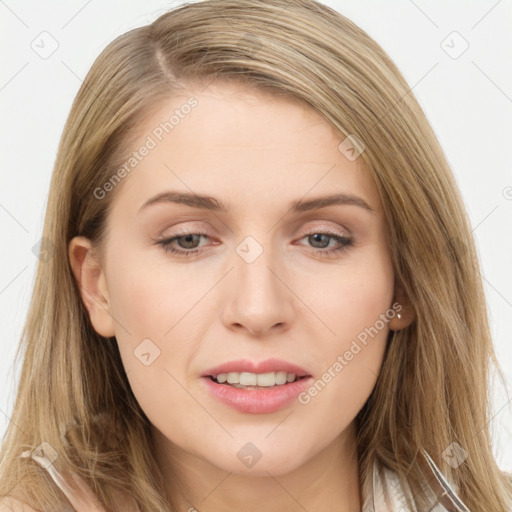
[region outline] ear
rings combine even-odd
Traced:
[[[90,240],[81,236],[76,236],[70,242],[68,248],[68,254],[73,273],[78,285],[84,305],[88,311],[91,322],[96,332],[105,337],[111,337],[115,335],[114,324],[113,318],[111,314],[108,291],[104,272],[101,267]]]
[[[398,284],[395,288],[395,296],[392,304],[392,308],[395,312],[395,316],[389,321],[389,326],[390,330],[395,331],[401,330],[409,326],[415,318],[415,313],[408,297],[404,291],[402,286]],[[400,314],[400,318],[398,318],[398,314]]]

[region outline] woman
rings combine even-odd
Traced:
[[[148,25],[128,32],[109,45],[95,62],[78,93],[65,128],[53,174],[43,234],[53,253],[40,263],[24,334],[24,362],[13,417],[3,444],[0,478],[6,511],[23,505],[34,510],[118,511],[331,510],[335,512],[421,510],[482,512],[511,510],[511,478],[496,467],[489,438],[488,370],[494,356],[476,253],[468,219],[449,166],[423,113],[395,65],[368,35],[337,12],[313,1],[212,0],[181,6]]]

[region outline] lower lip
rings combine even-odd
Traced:
[[[257,414],[271,413],[281,409],[288,405],[303,391],[308,387],[313,378],[309,376],[287,384],[270,388],[254,389],[245,389],[217,383],[209,377],[201,377],[209,391],[215,398],[241,412]]]

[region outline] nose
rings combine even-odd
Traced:
[[[227,329],[249,332],[252,336],[263,337],[267,335],[272,335],[290,328],[293,320],[294,311],[292,285],[286,281],[291,279],[282,262],[269,247],[261,248],[261,254],[253,261],[242,252],[235,254],[233,260],[233,268],[229,275],[222,315],[222,320]],[[256,250],[252,245],[251,250]]]

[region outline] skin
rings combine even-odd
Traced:
[[[360,157],[351,162],[337,147],[346,136],[341,136],[315,111],[299,102],[249,90],[241,86],[216,82],[203,91],[191,86],[187,94],[171,98],[140,127],[140,146],[153,129],[193,94],[199,105],[157,145],[117,187],[108,221],[110,229],[104,252],[98,255],[85,237],[76,237],[69,243],[69,257],[94,329],[103,336],[115,336],[132,390],[153,426],[159,464],[168,482],[180,478],[179,509],[222,512],[236,510],[282,512],[299,510],[347,512],[361,510],[354,418],[371,393],[382,364],[388,332],[406,327],[413,319],[404,297],[394,287],[393,269],[386,237],[386,223],[377,190]],[[200,377],[207,368],[235,359],[246,358],[258,361],[275,356],[303,367],[317,380],[347,351],[360,332],[375,323],[397,300],[403,305],[401,320],[395,316],[306,406],[297,401],[271,414],[240,413],[207,394]],[[167,189],[214,196],[229,206],[229,213],[211,212],[182,205],[159,203],[138,211],[146,200]],[[334,192],[351,193],[364,199],[375,212],[353,205],[337,205],[301,213],[288,212],[290,201],[328,195]],[[186,251],[197,247],[200,253],[187,257],[168,253],[155,241],[205,229],[208,236],[174,240],[172,247]],[[160,356],[147,367],[133,354],[143,339],[150,339],[160,349]],[[252,236],[264,251],[253,263],[247,263],[235,250],[247,236]],[[249,441],[262,453],[261,459],[250,468],[241,463],[236,453]],[[307,236],[327,231],[354,240],[345,250],[322,258],[321,252],[341,246],[334,238]]]

